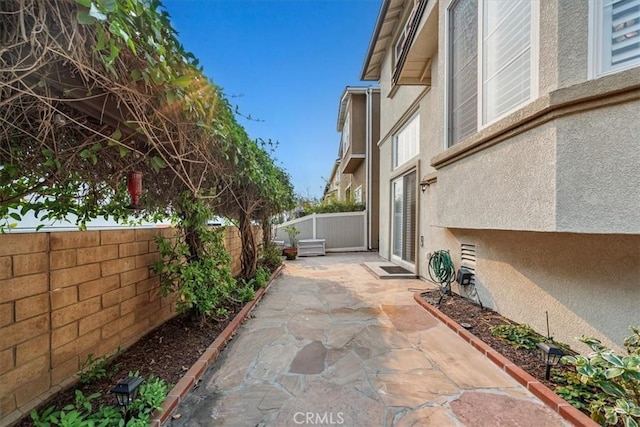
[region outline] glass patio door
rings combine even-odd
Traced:
[[[404,263],[415,264],[416,254],[416,172],[415,171],[396,179],[392,183],[392,260],[406,262]]]

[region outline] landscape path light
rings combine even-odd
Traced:
[[[550,371],[551,367],[557,365],[564,354],[563,350],[551,343],[538,342],[537,344],[539,357],[546,364],[546,368],[545,379],[548,380],[550,379]]]
[[[129,376],[117,384],[111,391],[116,397],[118,405],[123,409],[125,416],[125,423],[128,419],[128,408],[136,398],[138,393],[138,389],[144,380],[144,378]]]

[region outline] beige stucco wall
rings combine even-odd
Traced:
[[[390,246],[391,232],[390,228],[391,216],[390,206],[391,200],[391,180],[398,176],[398,171],[392,171],[392,141],[393,137],[407,121],[417,113],[420,114],[420,131],[422,135],[433,132],[434,123],[430,121],[431,111],[425,108],[424,100],[430,89],[423,86],[400,86],[394,89],[396,93],[390,94],[393,88],[391,80],[392,64],[391,51],[388,50],[383,63],[381,80],[379,82],[381,90],[380,99],[380,126],[379,133],[380,137],[379,150],[379,202],[380,206],[379,215],[379,254],[386,259],[390,258]],[[418,181],[421,176],[420,161],[414,161],[410,164],[416,166]],[[418,159],[427,159],[423,152],[422,140]]]
[[[587,111],[583,113],[562,118],[557,123],[557,203],[557,230],[596,233],[629,233],[640,234],[640,149],[638,112],[640,111],[640,100]]]
[[[548,231],[555,228],[555,148],[556,132],[552,126],[545,125],[493,146],[441,168],[438,172],[438,190],[440,194],[435,223],[440,226],[458,228],[481,228]]]
[[[379,176],[380,180],[379,185],[380,190],[379,195],[380,200],[379,207],[379,223],[380,221],[378,240],[379,238],[379,253],[382,258],[389,259],[390,255],[390,238],[391,216],[391,206],[390,185],[391,167],[382,165],[380,168]],[[388,161],[391,157],[391,142],[389,137],[383,141],[379,147],[381,161]]]

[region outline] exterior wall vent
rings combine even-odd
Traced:
[[[465,268],[471,271],[474,275],[472,279],[472,285],[475,285],[476,261],[476,246],[473,244],[461,243],[461,267]]]

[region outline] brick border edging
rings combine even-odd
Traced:
[[[241,310],[231,321],[221,333],[169,392],[162,406],[162,412],[155,411],[150,422],[151,427],[159,427],[165,424],[181,401],[185,398],[193,386],[205,372],[208,367],[215,361],[217,357],[240,326],[249,315],[251,311],[260,300],[276,278],[280,275],[286,264],[283,264],[274,271],[266,285],[258,290],[254,298],[244,306]]]
[[[466,341],[533,394],[567,421],[578,427],[594,427],[599,425],[585,414],[567,402],[542,383],[481,340],[469,332],[449,317],[423,299],[421,295],[424,291],[418,291],[414,293],[414,300],[431,314],[451,329],[459,336]]]

